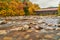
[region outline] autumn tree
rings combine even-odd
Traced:
[[[36,10],[40,9],[38,5],[36,4],[34,4],[28,0],[0,0],[0,16],[20,16],[29,15],[33,15],[35,10]]]
[[[58,14],[60,17],[60,5],[59,3],[58,10]]]

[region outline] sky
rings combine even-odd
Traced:
[[[60,1],[60,0],[29,0],[33,3],[36,3],[37,4],[42,8],[53,7],[57,7]]]

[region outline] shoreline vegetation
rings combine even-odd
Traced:
[[[33,4],[32,2],[28,1],[23,1],[23,2],[19,0],[9,0],[11,1],[5,0],[7,1],[3,0],[0,0],[0,16],[22,16],[27,15],[25,16],[30,15],[34,15],[35,14],[34,11],[35,10],[41,9],[40,8],[38,4]]]

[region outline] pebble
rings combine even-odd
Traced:
[[[39,30],[43,29],[43,28],[36,25],[34,28],[37,30]]]
[[[60,28],[56,28],[56,30],[60,30]]]
[[[53,30],[55,29],[51,27],[47,27],[44,29],[49,30]]]
[[[60,40],[59,38],[58,40]]]
[[[7,24],[12,24],[11,20],[10,22],[7,22]]]
[[[58,24],[58,27],[60,27],[60,24]]]
[[[38,20],[38,23],[43,23],[43,20]]]
[[[60,36],[60,33],[57,33],[58,36]]]
[[[22,30],[26,30],[26,31],[24,31],[24,33],[22,35],[24,34],[24,37],[23,38],[25,38],[25,39],[34,40],[32,38],[30,38],[30,34],[27,34],[28,33],[38,34],[38,35],[35,35],[36,38],[39,38],[40,36],[41,38],[45,38],[45,39],[41,39],[41,40],[48,40],[48,39],[53,39],[53,38],[56,33],[57,36],[60,36],[60,33],[57,30],[60,30],[60,28],[56,28],[56,30],[57,32],[55,32],[54,28],[52,27],[53,26],[53,24],[51,24],[52,22],[49,24],[49,23],[47,23],[47,27],[43,29],[42,27],[44,26],[41,26],[40,24],[44,25],[45,26],[46,24],[44,23],[45,21],[43,20],[45,18],[42,16],[42,17],[40,17],[38,16],[39,18],[36,17],[34,16],[32,17],[29,16],[29,17],[27,17],[25,18],[25,16],[24,17],[22,16],[19,19],[20,20],[22,19],[22,20],[25,20],[25,21],[22,22],[22,21],[20,22],[20,21],[17,22],[15,20],[19,18],[17,17],[15,19],[14,17],[10,17],[10,20],[12,20],[13,19],[14,21],[8,21],[7,23],[10,24],[12,23],[12,24],[15,24],[16,23],[17,25],[19,24],[19,25],[22,25],[21,27],[19,26],[19,27],[17,27],[16,28],[14,27],[12,29],[9,30],[13,31],[13,30],[21,30],[19,32],[17,31],[17,33],[15,34],[12,32],[13,33],[13,35],[16,35],[17,34],[20,33],[19,35],[21,35],[21,33],[23,32]],[[12,37],[5,37],[3,38],[4,40],[12,40]],[[7,34],[7,32],[5,31],[2,32],[0,29],[0,34],[7,34],[7,35],[10,35],[10,34]],[[30,26],[28,24],[30,24],[31,23],[32,25],[36,25],[36,26],[32,26],[32,29],[29,29]],[[43,37],[41,37],[41,35],[39,35],[38,33],[42,33],[42,35]],[[48,34],[48,32],[50,33],[50,32],[54,34],[51,35],[51,34]],[[44,33],[47,33],[47,34],[44,34]],[[47,20],[48,17],[46,19]],[[28,21],[30,22],[28,23]],[[41,18],[39,19],[39,18]],[[28,20],[26,21],[26,20]],[[22,24],[22,23],[24,23]],[[37,25],[37,24],[39,24]],[[29,17],[30,17],[30,18]],[[9,18],[8,18],[9,19]],[[31,19],[31,20],[30,20]],[[29,20],[30,20],[30,21]],[[3,22],[3,21],[2,21]],[[0,22],[1,23],[1,22]],[[18,24],[17,24],[18,23]],[[60,25],[60,24],[59,25]],[[14,26],[14,25],[13,25]],[[39,26],[38,26],[39,25]],[[41,27],[40,27],[41,26]],[[51,26],[51,27],[50,27]],[[53,30],[54,30],[54,31]],[[52,32],[51,32],[52,31]],[[12,34],[11,35],[12,35]],[[26,34],[27,34],[27,35]],[[21,38],[22,38],[22,37]],[[60,40],[60,39],[59,40]]]
[[[14,20],[13,23],[16,23]]]
[[[36,35],[36,38],[39,38],[40,36],[41,35]]]
[[[0,35],[3,34],[7,34],[7,31],[5,30],[0,30]]]
[[[48,26],[53,26],[53,24],[48,24]]]
[[[23,38],[27,39],[31,36],[28,34]]]
[[[3,40],[12,40],[12,37],[4,37]]]
[[[33,24],[37,24],[33,21],[29,23]]]
[[[41,30],[39,31],[41,32],[48,32],[44,29],[43,29]]]
[[[50,35],[48,34],[43,37],[47,38],[53,38],[53,35]]]
[[[27,30],[27,32],[32,32],[32,30]]]
[[[24,29],[27,29],[25,30],[29,29],[29,26],[28,25],[23,25]]]
[[[18,28],[9,29],[12,31],[16,30],[19,31],[17,30],[22,30],[24,28],[22,27],[16,27]]]
[[[8,22],[4,20],[1,20],[0,22],[1,26],[2,24],[6,24]]]

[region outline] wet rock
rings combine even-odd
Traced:
[[[49,40],[47,39],[39,39],[42,40]]]
[[[37,24],[33,21],[29,23],[32,24],[36,25]]]
[[[7,24],[12,24],[12,22],[10,21],[8,21]]]
[[[28,34],[23,38],[27,39],[31,36]]]
[[[23,30],[23,27],[18,27],[16,28],[10,29],[10,31],[13,31],[18,30],[16,31],[20,30]]]
[[[59,38],[58,40],[60,40]]]
[[[39,33],[39,30],[33,30],[37,33]]]
[[[4,20],[1,20],[0,23],[0,25],[5,24],[8,22]]]
[[[5,30],[0,30],[0,35],[3,34],[7,34],[7,31]]]
[[[60,27],[60,24],[58,24],[58,27]]]
[[[44,28],[47,30],[54,30],[56,28],[49,27]]]
[[[48,32],[44,29],[43,29],[39,32]]]
[[[60,32],[56,34],[58,35],[59,36],[60,36]]]
[[[49,34],[51,35],[48,34],[43,37],[48,38],[53,38],[54,35]]]
[[[37,30],[39,30],[43,29],[43,28],[36,25],[34,28]]]
[[[54,38],[56,40],[58,40],[60,37],[60,36],[55,35]]]
[[[40,38],[40,35],[36,35],[36,38]]]
[[[29,30],[29,25],[23,25],[23,29],[27,30],[28,28]]]
[[[42,20],[38,20],[38,23],[43,24],[41,23],[46,23]]]
[[[27,30],[27,32],[32,32],[32,30]]]
[[[12,37],[4,37],[3,40],[12,40]]]
[[[53,24],[48,24],[48,26],[53,26]]]
[[[60,28],[56,28],[56,30],[60,30]]]
[[[16,23],[14,20],[12,23]]]

